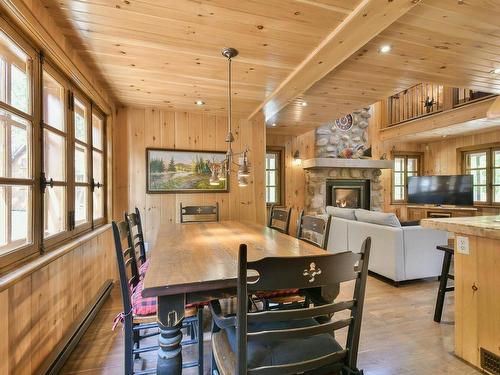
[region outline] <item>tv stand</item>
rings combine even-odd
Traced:
[[[419,220],[427,218],[439,218],[462,217],[468,217],[477,215],[478,209],[473,207],[440,206],[424,205],[408,205],[407,208],[408,221],[414,221]]]

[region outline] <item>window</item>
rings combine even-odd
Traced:
[[[269,204],[284,205],[283,192],[284,194],[283,183],[284,179],[282,173],[284,172],[282,156],[282,150],[273,148],[266,151],[266,203]]]
[[[492,205],[496,205],[500,204],[500,146],[472,150],[468,151],[463,151],[463,163],[462,165],[463,173],[473,175],[473,192],[474,202],[478,204]]]
[[[6,267],[43,249],[48,250],[106,220],[106,203],[104,185],[106,178],[105,116],[84,93],[79,91],[72,81],[62,74],[49,62],[42,61],[37,51],[0,17],[0,273]]]
[[[31,250],[34,246],[33,219],[34,205],[33,196],[34,192],[33,163],[33,117],[31,113],[32,103],[31,91],[32,83],[32,68],[33,58],[0,28],[0,224],[0,256],[22,249]]]
[[[394,157],[394,167],[392,181],[392,197],[394,203],[405,203],[407,198],[408,178],[411,177],[420,175],[421,161],[421,154],[396,154]]]
[[[104,142],[104,124],[103,115],[96,111],[93,111],[92,116],[92,140],[93,144],[92,155],[93,177],[92,180],[93,202],[93,220],[98,221],[103,219],[105,215],[104,209],[105,207],[104,196],[105,186],[104,177],[105,173]]]

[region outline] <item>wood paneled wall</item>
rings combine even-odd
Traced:
[[[427,175],[446,175],[461,174],[460,148],[471,146],[479,146],[494,143],[500,143],[500,130],[492,131],[479,133],[450,138],[452,137],[443,138],[439,141],[431,142],[419,145],[420,151],[424,153],[424,173]],[[480,208],[479,214],[483,215],[492,214],[500,214],[500,209],[494,208]]]
[[[110,226],[108,224],[99,234],[73,247],[55,260],[11,283],[6,289],[0,288],[0,374],[33,374],[63,338],[79,320],[80,316],[102,287],[106,280],[116,279],[116,263]]]
[[[131,210],[137,205],[143,214],[146,240],[153,246],[158,228],[163,224],[171,222],[179,222],[179,204],[212,204],[218,201],[220,208],[220,216],[222,220],[244,220],[265,223],[264,172],[265,138],[265,126],[262,120],[251,121],[240,119],[233,120],[233,131],[235,139],[233,146],[234,152],[241,152],[247,145],[250,149],[249,157],[252,171],[249,185],[245,187],[238,187],[236,173],[237,167],[233,166],[229,193],[171,194],[146,194],[146,148],[150,147],[218,151],[225,151],[227,147],[225,140],[227,133],[227,118],[223,116],[209,115],[202,112],[176,112],[153,108],[122,108],[118,110],[115,136],[114,170],[115,174],[115,205],[114,217],[121,219],[124,210]]]
[[[285,160],[285,205],[292,208],[292,214],[290,224],[290,234],[295,235],[297,226],[296,225],[298,215],[305,205],[305,174],[302,166],[297,166],[293,164],[293,155],[298,149],[302,160],[314,158],[315,135],[315,131],[311,131],[298,136],[289,135],[267,134],[266,141],[267,146],[272,146],[283,147]]]

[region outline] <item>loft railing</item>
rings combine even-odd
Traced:
[[[398,93],[388,98],[388,125],[390,126],[442,111],[443,107],[443,86],[425,83],[421,83]]]
[[[495,94],[479,91],[473,90],[466,88],[453,88],[453,106],[456,107],[473,102],[485,99],[491,97],[495,96]]]

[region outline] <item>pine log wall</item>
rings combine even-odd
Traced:
[[[241,152],[247,145],[250,149],[249,158],[251,165],[251,175],[248,186],[239,188],[236,176],[237,167],[233,166],[228,193],[146,194],[146,147],[192,150],[226,151],[227,117],[197,112],[170,111],[156,108],[122,108],[118,110],[116,131],[114,132],[115,150],[114,186],[116,187],[114,198],[115,204],[114,217],[121,218],[124,210],[131,210],[137,206],[143,214],[143,221],[146,241],[153,247],[157,232],[161,225],[179,221],[180,217],[179,206],[181,202],[185,205],[194,204],[210,204],[219,203],[221,220],[232,220],[251,221],[264,224],[266,215],[264,193],[265,124],[262,120],[233,119],[233,131],[235,139],[232,150],[236,153]]]
[[[80,324],[82,316],[107,281],[116,278],[116,263],[110,226],[109,224],[74,242],[16,270],[9,278],[0,277],[0,374],[36,374],[40,367],[46,365],[45,361],[51,359],[54,351],[61,343],[67,334]],[[113,322],[109,321],[110,330]]]
[[[96,297],[101,294],[103,286],[117,278],[115,257],[110,225],[107,224],[70,242],[6,271],[0,270],[0,374],[37,374],[47,368],[66,339],[80,324],[83,317],[94,304]],[[111,196],[113,187],[111,181],[111,139],[113,128],[114,100],[101,85],[100,76],[86,64],[80,50],[76,50],[64,35],[44,4],[39,0],[14,0],[0,3],[0,12],[8,21],[37,47],[44,50],[46,55],[59,67],[62,72],[77,81],[83,92],[91,97],[108,115],[107,129],[108,159],[108,211],[111,211]]]
[[[297,226],[296,224],[300,211],[304,208],[305,202],[305,174],[302,166],[293,165],[293,154],[298,150],[302,160],[314,158],[315,134],[314,130],[297,136],[293,135],[285,135],[268,133],[266,137],[266,142],[267,146],[281,147],[283,151],[285,171],[284,175],[285,177],[284,185],[285,189],[285,201],[283,205],[292,208],[289,234],[295,235]]]

